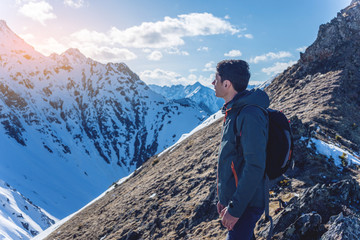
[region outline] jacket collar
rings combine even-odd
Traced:
[[[235,102],[242,97],[248,94],[248,90],[244,90],[244,91],[237,93],[232,100],[227,103],[224,104],[221,110],[223,114],[224,114],[228,111],[232,109]]]

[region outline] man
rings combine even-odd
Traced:
[[[250,77],[249,66],[245,61],[239,60],[225,60],[218,63],[215,79],[212,83],[214,86],[216,96],[224,99],[225,103],[222,110],[225,115],[222,132],[222,138],[219,153],[218,162],[217,185],[219,201],[217,207],[222,223],[229,231],[226,240],[245,239],[247,240],[252,238],[255,225],[263,213],[265,205],[265,171],[266,149],[268,134],[268,118],[265,110],[269,105],[269,99],[266,93],[259,89],[249,91],[246,90]],[[238,134],[238,140],[235,139]]]

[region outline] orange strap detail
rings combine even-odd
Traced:
[[[234,175],[236,187],[238,186],[238,178],[237,174],[235,170],[234,164],[232,161],[231,166],[231,168]]]
[[[225,122],[227,117],[228,111],[229,111],[233,108],[228,108],[230,109],[227,109],[225,113],[224,122]]]

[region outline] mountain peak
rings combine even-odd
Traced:
[[[65,51],[65,52],[61,54],[62,57],[66,57],[69,61],[76,64],[83,63],[87,60],[87,57],[82,53],[81,53],[79,49],[75,48],[71,48]]]
[[[7,38],[8,36],[15,35],[11,29],[9,28],[5,20],[0,20],[0,34],[1,38]],[[4,41],[3,39],[2,41]]]
[[[194,83],[192,86],[195,87],[203,87],[203,85],[199,82]]]
[[[0,44],[0,48],[2,52],[3,53],[14,54],[12,53],[21,54],[26,53],[32,56],[39,56],[42,54],[37,53],[32,46],[31,46],[21,38],[9,28],[7,24],[4,20],[0,20],[0,37],[1,41]]]
[[[5,20],[0,20],[0,30],[3,31],[4,29],[9,30],[9,27],[7,25]]]

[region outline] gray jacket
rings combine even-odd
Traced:
[[[225,115],[222,132],[222,138],[219,151],[217,180],[218,196],[221,204],[228,207],[228,212],[235,217],[240,217],[248,206],[264,208],[265,204],[264,186],[265,182],[265,174],[266,148],[268,136],[268,118],[266,113],[260,108],[252,105],[257,105],[266,109],[269,105],[269,98],[265,92],[259,89],[249,91],[246,90],[237,94],[232,101],[224,105],[222,109]],[[236,139],[234,121],[237,121],[236,127],[240,136],[240,144],[236,148]],[[242,112],[237,116],[240,110]]]

